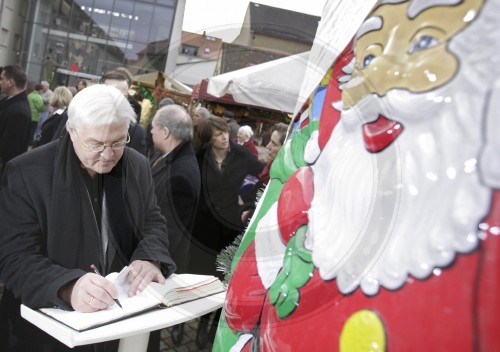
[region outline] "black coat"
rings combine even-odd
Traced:
[[[191,240],[191,235],[199,199],[201,183],[199,168],[193,148],[189,142],[184,142],[177,147],[152,168],[152,173],[155,186],[155,192],[162,214],[167,220],[167,224],[169,240],[169,251],[177,267],[177,273],[187,273],[189,270],[188,266],[189,262],[189,251]],[[153,158],[153,163],[157,159]]]
[[[71,308],[56,295],[61,287],[87,273],[91,263],[99,263],[102,250],[99,232],[78,159],[75,154],[68,134],[59,140],[37,148],[10,161],[4,171],[0,196],[0,216],[2,223],[0,230],[0,280],[4,282],[5,287],[0,306],[0,346],[9,352],[9,344],[24,343],[22,350],[45,351],[60,351],[69,350],[19,316],[19,306],[21,302],[33,308],[59,306],[66,309]],[[165,220],[156,204],[153,181],[147,160],[132,149],[126,148],[122,158],[110,173],[102,176],[103,188],[106,194],[111,230],[109,244],[117,249],[108,269],[101,272],[120,270],[122,266],[134,260],[149,260],[162,263],[164,275],[168,275],[176,269],[168,253],[168,240]],[[76,350],[88,350],[88,346]]]
[[[38,140],[33,143],[33,148],[46,144],[52,141],[55,134],[58,128],[62,121],[66,122],[68,118],[67,115],[67,109],[58,109],[46,119],[42,125],[40,136]]]
[[[147,156],[146,137],[146,133],[142,126],[141,126],[137,123],[133,124],[131,124],[129,128],[129,132],[131,140],[130,141],[127,145],[128,146],[133,149],[134,149],[144,156]]]
[[[6,163],[13,158],[27,151],[31,135],[31,111],[27,97],[27,93],[24,91],[8,99],[5,99],[0,102],[0,176],[2,172],[2,164],[5,168]]]
[[[191,270],[196,273],[205,274],[217,274],[215,267],[216,256],[222,249],[231,244],[235,237],[244,231],[244,225],[241,219],[241,213],[238,201],[241,186],[245,177],[249,174],[256,176],[262,171],[264,165],[254,158],[249,151],[236,143],[230,141],[230,149],[222,165],[223,169],[219,170],[217,164],[211,154],[211,149],[201,149],[196,153],[202,177],[202,189],[193,234],[194,240],[191,253]]]

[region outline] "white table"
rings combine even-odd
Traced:
[[[36,310],[30,308],[24,305],[21,306],[21,313],[22,317],[52,336],[69,347],[90,344],[118,339],[120,339],[119,348],[119,352],[137,352],[146,351],[148,343],[150,331],[158,330],[194,319],[222,307],[225,296],[225,292],[193,301],[169,308],[162,309],[151,311],[113,323],[103,326],[85,331],[79,332],[68,327],[54,319]]]

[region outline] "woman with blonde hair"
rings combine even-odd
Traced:
[[[56,131],[61,124],[67,122],[67,108],[73,97],[73,95],[68,88],[63,86],[60,86],[53,90],[53,94],[49,102],[50,106],[53,107],[54,112],[49,116],[42,126],[41,133],[39,139],[34,143],[33,148],[47,143],[51,141]]]

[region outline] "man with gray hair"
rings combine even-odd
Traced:
[[[169,237],[169,250],[177,266],[177,273],[184,273],[188,272],[191,237],[201,186],[201,179],[197,160],[191,142],[193,131],[192,122],[190,117],[184,108],[178,105],[172,104],[159,109],[152,120],[152,136],[155,148],[158,152],[152,164],[152,171],[155,188],[155,194],[163,216],[167,219],[167,225]],[[183,324],[174,327],[172,331],[172,337],[175,343],[180,343],[182,339]],[[155,346],[160,343],[151,340],[150,344]]]
[[[124,95],[116,88],[105,85],[95,85],[84,89],[75,96],[68,107],[67,133],[59,139],[11,160],[6,166],[0,190],[0,279],[6,284],[0,304],[0,331],[7,332],[0,335],[0,346],[6,351],[67,351],[71,350],[20,317],[19,309],[21,302],[32,308],[52,307],[83,312],[96,312],[114,306],[118,293],[112,282],[92,272],[89,266],[93,263],[104,276],[128,266],[129,296],[135,295],[152,281],[163,283],[176,268],[168,252],[167,227],[154,198],[154,185],[147,160],[133,149],[125,147],[130,137],[128,133],[129,125],[135,122],[135,113]],[[118,347],[116,341],[107,344],[111,351]],[[78,349],[84,351],[95,351],[94,345]]]
[[[200,122],[205,119],[212,115],[211,114],[210,112],[207,108],[203,107],[198,107],[195,111],[194,115],[193,116],[193,137],[192,144],[195,150],[195,151],[199,149],[201,145],[200,144],[199,138],[197,132],[197,128]]]
[[[207,108],[203,107],[198,107],[195,111],[195,113],[193,117],[193,126],[197,127],[202,120],[207,118],[211,115],[210,112]]]
[[[157,158],[153,159],[152,170],[156,196],[163,215],[167,218],[167,225],[169,229],[170,243],[170,250],[175,261],[179,272],[187,272],[187,259],[192,227],[200,190],[200,176],[195,154],[190,142],[192,138],[192,121],[183,107],[174,104],[166,106],[158,110],[152,121],[152,135],[154,144],[157,151]]]

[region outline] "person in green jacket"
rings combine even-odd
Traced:
[[[30,144],[31,146],[36,138],[35,133],[40,117],[40,113],[44,111],[44,103],[42,99],[41,93],[42,87],[40,84],[36,84],[32,92],[28,94],[27,98],[31,109],[32,122],[31,135]]]

